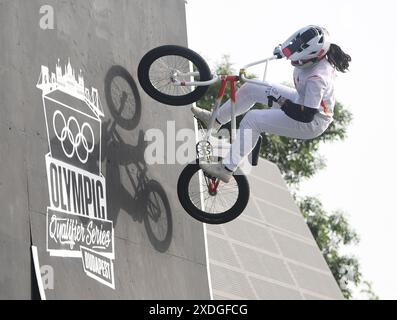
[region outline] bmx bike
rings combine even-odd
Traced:
[[[182,171],[178,180],[177,189],[179,201],[187,213],[199,221],[210,224],[219,224],[226,223],[235,219],[242,213],[248,204],[250,192],[248,180],[240,169],[235,172],[230,182],[225,183],[203,171],[200,167],[201,161],[212,162],[221,159],[213,157],[213,150],[210,141],[217,113],[221,105],[227,85],[230,85],[231,117],[230,144],[236,139],[236,122],[235,107],[237,82],[242,81],[267,86],[266,77],[268,62],[278,58],[275,56],[249,64],[240,70],[239,75],[222,75],[212,74],[206,62],[200,55],[188,48],[174,45],[166,45],[153,49],[144,55],[140,62],[138,69],[138,79],[143,90],[152,98],[161,103],[174,106],[185,106],[196,102],[205,94],[210,85],[221,82],[217,97],[212,110],[212,116],[203,139],[196,144],[197,158],[195,162],[187,165]],[[246,69],[265,62],[265,73],[263,81],[246,78]],[[259,154],[260,140],[252,152],[253,163]]]

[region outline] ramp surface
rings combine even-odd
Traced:
[[[1,49],[0,56],[0,157],[2,165],[0,169],[0,298],[15,299],[38,298],[30,245],[36,246],[47,299],[206,299],[210,297],[206,267],[203,226],[186,215],[177,201],[175,187],[182,165],[146,165],[144,158],[145,143],[144,134],[148,128],[157,128],[166,133],[168,120],[175,120],[175,130],[193,127],[193,120],[188,109],[162,106],[150,99],[137,86],[136,71],[140,58],[151,48],[164,44],[187,45],[184,1],[177,0],[163,1],[159,0],[109,1],[0,1]],[[53,9],[54,29],[42,29],[43,25],[51,28],[51,9]]]

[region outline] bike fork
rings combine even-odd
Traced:
[[[207,132],[206,139],[210,139],[209,138],[212,132],[216,117],[218,113],[218,110],[220,106],[225,93],[226,87],[229,82],[230,88],[231,110],[231,143],[235,142],[236,136],[236,116],[235,112],[236,96],[236,83],[240,78],[237,76],[221,76],[221,85],[218,91],[218,94],[214,105],[212,109],[212,115]]]

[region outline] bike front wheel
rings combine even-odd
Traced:
[[[184,169],[179,177],[177,189],[179,201],[187,213],[197,220],[209,224],[221,224],[229,222],[237,218],[244,210],[248,204],[250,192],[249,185],[247,178],[243,174],[234,175],[229,183],[225,183],[209,176],[204,173],[198,164],[189,164]],[[217,185],[216,189],[213,185]]]
[[[153,49],[144,55],[138,67],[138,78],[141,86],[148,95],[155,100],[165,104],[176,106],[188,105],[199,100],[207,92],[208,86],[194,86],[196,87],[176,85],[175,80],[182,82],[201,81],[211,80],[212,76],[209,67],[203,58],[195,52],[187,48],[174,45],[166,45]],[[197,73],[193,77],[190,73],[193,71]]]

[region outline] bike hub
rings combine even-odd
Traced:
[[[219,181],[216,180],[216,178],[212,178],[208,186],[208,191],[211,196],[213,196],[217,195],[217,189],[219,185]]]

